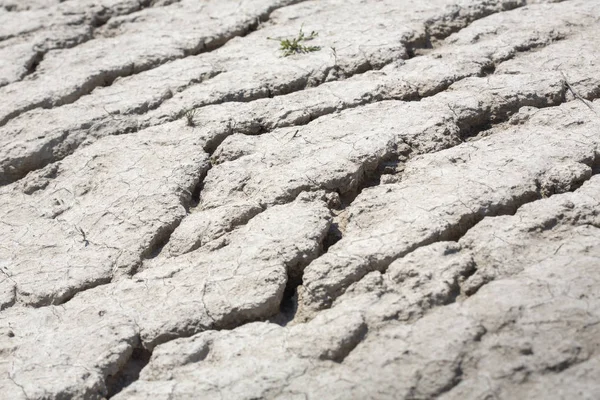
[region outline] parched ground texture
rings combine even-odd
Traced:
[[[600,399],[600,27],[600,0],[539,1],[509,0],[0,0],[0,398],[10,399]],[[287,55],[279,48],[281,39],[294,39],[303,31],[311,50]]]

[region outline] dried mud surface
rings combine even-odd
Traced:
[[[600,157],[600,2],[593,0],[544,1],[510,0],[99,0],[0,0],[0,397],[10,399],[600,399]],[[303,31],[312,50],[284,56],[278,41],[297,37]]]

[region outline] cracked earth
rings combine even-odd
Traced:
[[[599,399],[600,391],[600,1],[467,0],[0,0],[0,398],[14,399]],[[300,31],[319,33],[308,42],[314,50],[285,56],[278,41],[297,37]]]

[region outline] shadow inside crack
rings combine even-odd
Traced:
[[[107,399],[121,392],[125,388],[137,380],[138,380],[141,370],[149,363],[152,353],[146,349],[140,348],[135,348],[130,358],[117,374],[108,376],[106,380],[106,385],[108,393]]]

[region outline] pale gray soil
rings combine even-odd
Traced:
[[[0,0],[0,398],[5,399],[558,399],[599,399],[600,391],[600,1],[454,0]],[[297,37],[300,30],[319,34],[303,44],[316,50],[284,56],[279,40]]]

